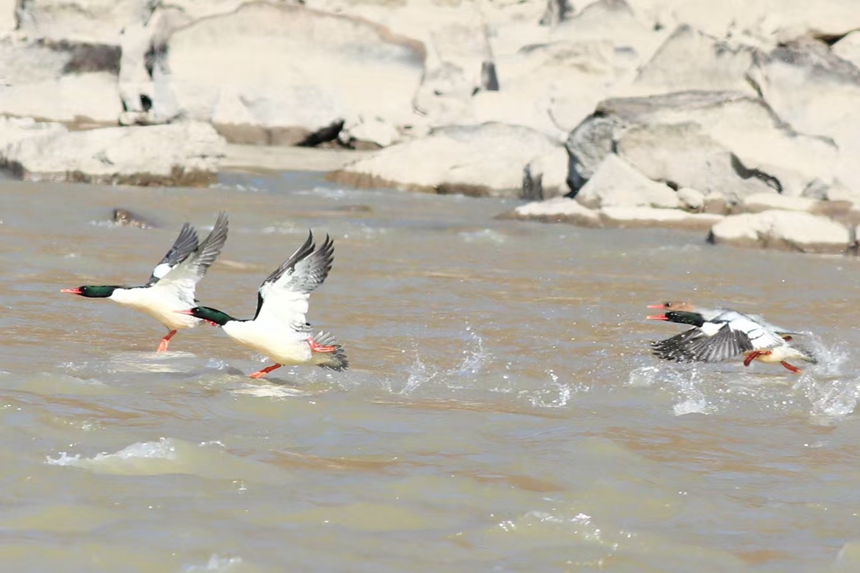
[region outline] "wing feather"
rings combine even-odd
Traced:
[[[263,282],[258,291],[258,307],[254,320],[283,326],[288,325],[294,330],[307,333],[309,326],[306,321],[310,294],[323,283],[332,268],[334,248],[332,239],[327,234],[323,244],[318,249],[314,243],[312,231],[302,246],[298,249]]]
[[[171,247],[162,259],[155,267],[147,283],[147,287],[156,283],[167,274],[170,270],[183,261],[193,252],[198,248],[198,236],[195,230],[187,221],[182,227],[179,234]]]

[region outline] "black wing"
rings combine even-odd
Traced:
[[[753,350],[753,344],[745,332],[733,330],[726,323],[716,334],[709,336],[696,327],[668,339],[650,344],[654,354],[663,359],[681,362],[714,362],[736,357]]]
[[[155,267],[146,286],[150,286],[156,283],[172,269],[183,261],[198,248],[199,243],[197,234],[195,230],[190,224],[186,222],[181,229],[179,234],[172,246],[161,261]]]

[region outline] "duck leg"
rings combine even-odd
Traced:
[[[318,344],[313,338],[308,338],[308,342],[310,346],[312,352],[324,353],[328,353],[335,352],[338,348],[334,346],[327,346]]]
[[[785,367],[787,369],[795,373],[798,373],[802,371],[798,368],[784,361],[780,361],[781,365]]]
[[[272,371],[281,367],[281,364],[275,364],[265,368],[259,371],[253,373],[248,376],[251,378],[256,379],[260,378],[264,376],[268,373]]]
[[[161,341],[158,347],[156,352],[163,352],[168,350],[169,342],[172,337],[177,333],[177,330],[171,330]]]

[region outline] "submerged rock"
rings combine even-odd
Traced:
[[[843,253],[848,251],[852,242],[851,232],[843,225],[825,217],[804,212],[792,211],[770,210],[753,214],[742,214],[729,216],[713,226],[708,236],[708,241],[717,244],[727,244],[732,246],[769,248],[814,253]]]
[[[108,128],[74,132],[60,131],[13,141],[0,149],[0,165],[20,179],[140,185],[203,186],[216,181],[219,161],[224,154],[225,142],[210,125],[196,122],[146,127]]]
[[[497,215],[496,219],[507,219],[530,220],[552,223],[567,223],[587,227],[602,227],[600,216],[597,212],[582,205],[573,199],[561,197],[556,197],[549,200],[532,202],[519,206],[512,210]]]
[[[155,223],[129,210],[121,208],[115,208],[112,212],[111,221],[121,226],[134,227],[144,229],[159,227]]]

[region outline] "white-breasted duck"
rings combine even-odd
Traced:
[[[172,337],[181,329],[194,327],[201,321],[191,316],[179,314],[175,311],[190,309],[198,303],[195,296],[196,285],[219,255],[228,235],[228,219],[225,212],[220,212],[212,230],[203,242],[199,242],[196,231],[189,223],[185,223],[169,251],[155,267],[146,285],[133,287],[109,285],[87,285],[60,291],[89,298],[106,298],[149,315],[170,330],[157,347],[157,352],[167,351]]]
[[[649,308],[672,308],[663,314],[648,316],[650,320],[660,320],[691,325],[691,329],[668,339],[651,343],[653,353],[663,359],[684,362],[713,362],[743,356],[745,367],[755,360],[767,363],[778,363],[792,372],[801,371],[786,360],[802,360],[813,364],[817,361],[811,353],[790,343],[794,333],[774,326],[757,316],[744,314],[730,309],[699,309],[687,303],[666,303],[662,305],[649,305]]]
[[[289,258],[267,277],[258,290],[258,301],[256,313],[253,319],[237,319],[222,311],[210,307],[200,306],[179,312],[199,318],[222,328],[225,333],[239,343],[263,354],[276,363],[251,374],[250,378],[259,378],[284,365],[310,364],[337,371],[347,370],[348,362],[344,349],[329,332],[321,332],[312,337],[311,326],[306,320],[311,292],[323,283],[332,267],[334,248],[332,240],[327,235],[323,244],[317,249],[313,239],[313,233],[309,232],[307,240]]]

